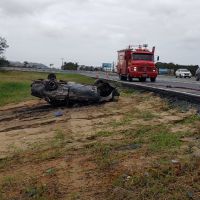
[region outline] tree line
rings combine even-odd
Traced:
[[[172,63],[168,63],[158,62],[156,64],[156,68],[157,66],[158,70],[161,69],[167,69],[173,73],[176,73],[174,72],[178,69],[189,69],[187,70],[191,71],[192,75],[195,75],[195,73],[199,66],[197,65],[181,65]]]
[[[64,62],[64,63],[61,67],[62,70],[77,70],[78,68],[78,63],[68,62]]]

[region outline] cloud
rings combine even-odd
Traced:
[[[41,1],[37,0],[33,1],[19,0],[1,0],[0,3],[0,9],[2,13],[3,13],[8,16],[7,17],[11,16],[16,16],[31,15],[36,12],[39,12],[45,9],[50,5],[54,4],[56,2],[53,0],[43,0]]]
[[[11,47],[7,50],[7,57],[16,60],[28,60],[47,63],[55,63],[60,64],[60,57],[66,57],[66,60],[75,60],[80,63],[93,65],[99,65],[103,62],[111,62],[116,59],[116,51],[131,44],[148,43],[157,47],[157,52],[163,61],[173,61],[177,63],[190,64],[198,64],[199,58],[194,54],[189,57],[183,55],[189,55],[190,51],[183,48],[187,46],[197,51],[198,53],[200,25],[199,24],[200,16],[199,12],[200,2],[197,0],[190,1],[186,0],[150,0],[146,1],[136,0],[75,0],[71,1],[61,0],[0,0],[0,24],[2,36],[6,37]]]

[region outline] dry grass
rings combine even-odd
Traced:
[[[188,112],[182,113],[177,109],[171,108],[169,104],[158,97],[155,97],[148,93],[141,93],[128,90],[123,92],[118,102],[113,102],[96,106],[76,108],[62,108],[65,115],[61,120],[45,127],[53,136],[41,141],[39,140],[25,149],[21,149],[17,146],[12,146],[13,152],[7,157],[0,159],[0,199],[93,199],[114,199],[118,200],[131,199],[159,199],[163,200],[170,199],[199,199],[200,191],[200,159],[193,156],[194,149],[200,147],[199,139],[183,142],[181,139],[189,137],[196,138],[199,128],[199,118],[192,110]],[[49,117],[48,113],[40,118]]]

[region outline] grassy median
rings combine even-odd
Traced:
[[[2,106],[11,103],[17,103],[26,100],[32,99],[35,98],[30,95],[30,86],[32,81],[36,79],[43,79],[47,78],[48,73],[28,72],[8,71],[0,71],[0,106]],[[57,74],[57,78],[60,79],[64,80],[73,81],[86,84],[93,83],[93,79],[81,75],[75,74]]]

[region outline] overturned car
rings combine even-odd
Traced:
[[[84,103],[86,104],[103,102],[117,100],[119,97],[119,93],[116,88],[112,86],[108,83],[103,80],[99,79],[95,81],[94,85],[85,85],[72,82],[69,82],[61,80],[57,80],[55,74],[49,74],[47,80],[39,79],[34,81],[31,85],[31,95],[40,98],[44,99],[49,103],[53,105],[68,105],[76,103]]]

